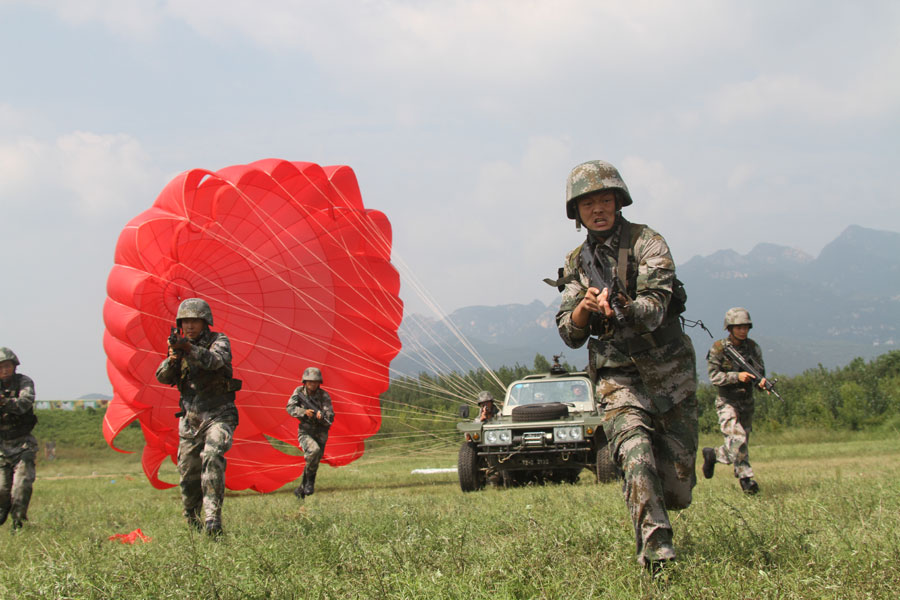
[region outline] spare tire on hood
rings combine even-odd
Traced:
[[[568,407],[564,404],[557,402],[550,403],[532,404],[519,406],[512,409],[511,413],[513,422],[530,422],[550,420],[554,420],[568,416]]]

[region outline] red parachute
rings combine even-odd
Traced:
[[[177,456],[178,391],[155,381],[155,371],[167,351],[167,339],[180,301],[191,296],[207,299],[213,311],[215,327],[231,339],[235,376],[244,382],[236,397],[240,420],[228,458],[226,481],[228,488],[270,492],[300,476],[303,458],[278,450],[276,440],[297,446],[297,420],[286,414],[286,403],[306,366],[320,367],[336,413],[323,461],[337,467],[362,456],[365,439],[379,430],[381,420],[379,396],[388,386],[388,366],[401,347],[396,331],[402,318],[398,273],[390,263],[391,231],[386,215],[364,207],[353,170],[345,166],[320,167],[316,164],[269,159],[212,172],[198,169],[180,174],[165,187],[151,208],[131,220],[120,234],[108,283],[104,312],[107,370],[114,392],[102,429],[109,446],[122,429],[138,418],[146,441],[142,459],[145,474],[156,488],[172,487],[158,477],[163,459]]]

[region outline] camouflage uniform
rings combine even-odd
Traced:
[[[231,448],[234,431],[238,423],[238,414],[235,404],[235,391],[229,391],[229,383],[232,379],[232,357],[229,338],[223,334],[207,330],[192,345],[191,350],[180,359],[166,358],[157,369],[156,377],[159,382],[177,386],[181,395],[180,401],[183,412],[179,422],[178,466],[184,515],[189,523],[199,528],[201,506],[204,512],[207,530],[219,531],[221,527],[221,513],[225,488],[226,452]]]
[[[675,283],[675,265],[663,236],[649,228],[632,225],[618,214],[610,234],[603,240],[593,241],[590,233],[587,242],[611,279],[617,274],[620,242],[627,247],[637,226],[639,233],[633,240],[627,266],[626,291],[631,300],[626,309],[627,328],[615,327],[615,321],[596,314],[586,328],[577,327],[572,320],[572,313],[584,297],[590,282],[580,262],[581,247],[574,249],[566,258],[562,281],[574,274],[563,288],[561,305],[556,320],[561,338],[569,347],[576,348],[588,343],[590,373],[596,382],[596,393],[604,414],[604,429],[615,461],[625,478],[624,497],[633,520],[639,563],[648,567],[675,558],[667,509],[685,509],[691,502],[698,440],[695,354],[690,340],[683,332],[677,315],[668,310]],[[627,226],[629,235],[622,234]]]
[[[298,495],[312,495],[319,463],[323,455],[329,432],[330,425],[335,416],[330,395],[320,387],[315,392],[307,393],[305,387],[301,385],[295,389],[287,405],[287,411],[290,416],[299,419],[298,441],[304,452],[305,464],[301,486],[298,490]],[[308,407],[322,413],[323,419],[305,417],[305,412]]]
[[[708,371],[710,382],[717,387],[718,393],[716,403],[719,425],[724,437],[724,444],[715,448],[716,461],[725,464],[733,464],[735,477],[742,479],[755,476],[749,461],[748,443],[754,409],[753,390],[760,382],[752,379],[742,384],[738,378],[739,370],[724,353],[724,346],[730,345],[752,363],[756,363],[764,375],[764,366],[761,349],[757,343],[748,337],[739,345],[734,345],[727,339],[719,340],[714,343],[707,355]]]
[[[21,527],[27,516],[35,475],[35,462],[38,446],[37,439],[30,433],[37,421],[33,411],[35,393],[33,380],[26,375],[16,373],[2,381],[2,399],[0,399],[0,525],[11,515],[14,530]]]

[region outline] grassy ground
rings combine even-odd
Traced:
[[[6,524],[0,531],[0,598],[811,598],[895,598],[900,582],[900,439],[895,432],[878,436],[790,432],[754,438],[751,450],[762,491],[758,497],[743,497],[729,471],[720,465],[713,480],[700,480],[692,507],[673,516],[679,561],[654,582],[635,563],[633,537],[618,484],[598,486],[586,471],[577,485],[492,489],[470,494],[460,493],[455,474],[417,475],[412,468],[455,466],[455,449],[411,456],[402,448],[381,447],[346,468],[321,468],[316,494],[300,503],[287,488],[273,494],[229,493],[224,506],[225,539],[216,543],[191,533],[181,520],[177,488],[158,492],[142,476],[138,458],[105,451],[67,454],[63,448],[57,461],[41,461],[28,524],[14,536]],[[131,546],[108,541],[108,536],[140,527],[153,541]],[[708,437],[700,444],[713,445],[718,438]],[[173,468],[162,475],[175,481]]]

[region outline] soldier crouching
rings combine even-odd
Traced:
[[[225,488],[226,452],[231,448],[234,431],[238,423],[238,414],[235,404],[235,393],[240,387],[240,381],[233,378],[231,349],[229,339],[224,334],[211,331],[213,316],[209,306],[202,298],[185,299],[180,305],[176,317],[177,326],[184,336],[170,335],[168,355],[157,369],[156,376],[159,382],[177,386],[180,394],[178,466],[184,515],[189,525],[215,537],[222,533],[222,506]]]

